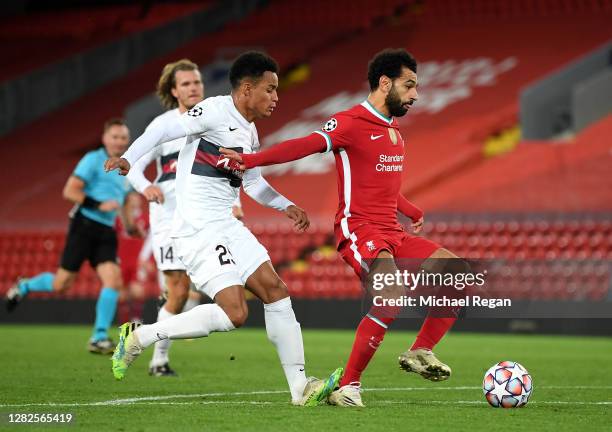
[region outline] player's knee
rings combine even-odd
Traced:
[[[166,304],[166,308],[172,313],[176,314],[181,313],[188,299],[189,295],[189,291],[175,290],[170,289],[168,293],[167,303]]]
[[[433,273],[450,274],[454,275],[461,274],[467,274],[472,272],[472,268],[467,260],[454,256],[453,257],[449,257],[430,259],[426,260],[422,266],[423,270]]]
[[[238,304],[222,307],[235,328],[239,328],[246,322],[248,315],[248,308],[245,302],[244,304]]]
[[[443,272],[449,274],[467,274],[472,272],[470,264],[465,260],[461,258],[449,258],[444,260],[444,267]]]
[[[113,289],[117,291],[121,291],[124,287],[123,284],[122,279],[119,275],[119,277],[106,278],[106,280],[102,280],[102,283],[104,287],[112,288]]]
[[[73,286],[74,279],[69,278],[65,279],[60,279],[56,277],[53,281],[52,286],[53,284],[53,290],[57,292],[64,292],[71,288],[72,284]]]
[[[233,312],[230,318],[235,328],[238,328],[242,326],[246,322],[248,315],[248,310],[244,309],[240,309],[242,310],[237,310]]]
[[[267,298],[261,300],[266,304],[275,302],[287,297],[288,297],[288,289],[284,282],[276,274],[275,277],[270,280],[267,286],[266,292]]]
[[[100,271],[99,269],[98,273],[103,286],[108,287],[114,289],[118,291],[123,288],[123,282],[121,272],[118,266],[115,267],[107,267]]]

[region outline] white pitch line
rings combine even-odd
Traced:
[[[136,405],[161,406],[159,405],[180,406],[219,405],[253,405],[276,406],[288,406],[288,402],[245,401],[202,401],[180,402],[156,401],[146,401],[129,404],[123,404],[118,406],[130,407]],[[475,401],[461,400],[457,401],[441,400],[427,400],[405,401],[382,400],[368,402],[368,406],[387,405],[469,405],[487,405],[486,401]],[[533,401],[528,405],[597,405],[604,406],[612,405],[612,401]],[[69,403],[65,404],[59,403],[48,403],[46,404],[26,404],[4,405],[6,407],[18,407],[20,408],[34,406],[67,407],[103,406],[98,403]]]
[[[380,401],[372,401],[369,405],[375,405],[380,404],[387,405],[391,405],[395,404],[400,405],[429,404],[441,404],[445,405],[450,404],[464,404],[487,405],[487,401],[468,401],[464,400],[454,401],[450,401],[446,400],[442,401],[429,400],[419,401],[400,401],[382,400]],[[536,401],[528,402],[528,405],[556,405],[560,404],[565,405],[612,405],[612,401]]]
[[[286,405],[286,402],[253,401],[204,401],[182,402],[158,402],[152,402],[138,403],[138,405]]]
[[[481,390],[482,387],[475,386],[471,386],[445,387],[438,386],[434,387],[409,387],[387,388],[366,388],[363,390],[368,392],[372,391],[421,391],[460,390]],[[570,389],[574,390],[579,389],[612,389],[612,386],[538,386],[538,389]]]
[[[174,403],[164,402],[173,399],[184,399],[214,397],[245,396],[283,394],[288,393],[286,390],[265,390],[263,391],[237,392],[223,392],[192,394],[182,394],[127,398],[93,402],[84,402],[78,403],[68,402],[64,403],[58,402],[31,403],[21,404],[0,404],[0,408],[15,407],[46,406],[69,407],[100,406],[128,406],[134,404],[182,404],[179,402]],[[423,391],[448,391],[481,390],[481,387],[471,386],[447,387],[408,387],[386,388],[368,388],[364,391],[371,392]],[[612,386],[540,386],[541,389],[612,389]],[[530,402],[533,404],[537,403],[542,404],[583,404],[606,405],[612,404],[612,402],[605,401],[599,402],[588,402],[543,401],[539,402]],[[420,403],[480,403],[477,401],[414,401]],[[247,404],[251,402],[258,404],[273,404],[273,402],[241,401],[235,401],[234,403],[241,404]],[[197,401],[192,404],[213,404],[217,403],[216,401]],[[409,403],[411,402],[393,401],[388,401],[384,403]],[[232,401],[218,402],[219,403],[232,403]]]
[[[220,392],[214,393],[192,394],[180,394],[174,395],[154,396],[135,398],[117,399],[93,403],[95,405],[114,405],[127,404],[144,401],[158,401],[172,399],[190,398],[213,397],[255,395],[263,395],[289,393],[290,392],[283,390],[272,390],[268,391],[235,392]]]

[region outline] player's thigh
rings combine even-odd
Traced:
[[[164,272],[165,285],[167,290],[167,298],[166,309],[176,314],[181,312],[188,298],[190,290],[190,280],[185,271],[179,270],[168,270]]]
[[[246,288],[260,299],[261,299],[263,303],[268,304],[280,300],[289,296],[289,294],[286,286],[274,269],[270,261],[266,261],[253,273],[249,276],[246,282]]]
[[[233,218],[227,225],[225,233],[228,240],[228,253],[236,263],[243,285],[245,285],[250,276],[254,274],[265,263],[271,261],[266,249],[257,239],[251,231],[241,222]],[[268,276],[268,280],[274,279],[275,272],[269,269],[266,265],[262,270]]]
[[[163,272],[165,283],[168,290],[169,294],[176,295],[187,296],[190,290],[191,282],[189,277],[184,270],[167,270]]]
[[[158,270],[162,271],[185,270],[185,266],[179,258],[173,240],[170,236],[170,230],[164,230],[162,231],[154,232],[152,235],[152,243],[154,256]]]
[[[98,264],[95,268],[97,274],[101,281],[103,287],[109,287],[119,291],[123,285],[121,270],[118,264],[114,262],[110,261],[106,261]]]
[[[393,298],[396,299],[405,294],[405,287],[398,277],[399,271],[392,253],[389,249],[381,249],[375,258],[369,261],[369,270],[364,280],[366,288],[371,295],[381,296],[389,299]]]
[[[395,258],[398,259],[412,259],[423,260],[429,258],[440,250],[441,246],[437,243],[425,238],[408,234],[402,240],[400,246],[396,249]]]
[[[392,252],[397,246],[396,242],[391,241],[378,230],[369,229],[368,227],[362,227],[351,233],[349,237],[341,243],[338,249],[340,254],[344,261],[351,266],[357,275],[363,280],[371,271],[371,266],[383,251]]]
[[[448,250],[443,248],[437,248],[428,258],[423,261],[422,268],[426,271],[434,273],[451,274],[468,273],[472,271],[469,263]]]
[[[396,263],[399,269],[403,272],[407,272],[415,274],[422,270],[433,271],[437,268],[435,260],[430,260],[431,257],[438,253],[441,248],[439,244],[423,237],[406,234],[402,240],[400,245],[396,250],[395,257]],[[425,264],[429,261],[429,265]]]
[[[190,236],[173,238],[174,249],[185,266],[187,274],[197,289],[210,297],[214,299],[218,292],[228,287],[245,284],[240,277],[238,267],[228,248],[229,243],[222,226],[210,226]]]

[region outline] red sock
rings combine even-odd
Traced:
[[[130,306],[128,301],[124,300],[120,300],[118,305],[117,312],[117,317],[120,324],[130,321]]]
[[[344,374],[339,384],[340,388],[353,382],[359,382],[362,373],[365,369],[375,353],[383,339],[388,326],[393,320],[393,318],[376,318],[368,313],[361,321],[357,329],[355,339],[350,356],[345,368]]]
[[[435,346],[452,326],[456,320],[456,317],[448,318],[436,317],[428,315],[424,321],[415,341],[410,349],[412,350],[422,348],[432,350]]]

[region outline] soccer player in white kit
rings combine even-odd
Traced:
[[[150,201],[149,214],[152,238],[152,249],[158,270],[163,273],[163,283],[166,293],[166,302],[159,308],[157,320],[161,321],[184,311],[189,310],[200,302],[195,299],[188,301],[190,294],[190,280],[186,273],[185,268],[173,248],[171,234],[172,219],[176,205],[175,182],[179,151],[185,142],[185,138],[179,138],[158,146],[135,163],[127,177],[134,188]],[[168,110],[155,118],[148,126],[153,128],[162,123],[178,117],[204,99],[204,88],[198,66],[186,58],[164,66],[157,88],[157,94],[161,104]],[[170,338],[156,342],[148,373],[153,376],[175,376],[176,372],[169,366],[169,350],[171,343]],[[153,183],[144,176],[145,168],[154,160],[157,174]]]
[[[268,338],[275,345],[290,388],[292,403],[298,405],[316,405],[327,397],[336,386],[342,372],[340,367],[327,379],[306,378],[301,328],[295,317],[286,286],[275,272],[266,250],[241,222],[232,217],[231,208],[241,185],[246,193],[260,203],[286,213],[300,231],[307,230],[309,223],[306,213],[272,188],[256,168],[245,172],[229,170],[219,159],[219,147],[230,148],[238,152],[252,153],[260,148],[254,120],[271,116],[277,102],[278,66],[272,58],[260,52],[247,52],[237,58],[230,69],[231,95],[208,98],[179,117],[147,129],[121,158],[111,158],[104,163],[107,170],[119,169],[121,174],[126,175],[134,163],[161,143],[188,136],[179,154],[176,181],[177,205],[173,220],[172,235],[176,251],[196,287],[215,301],[151,325],[140,326],[134,322],[121,325],[120,340],[113,356],[113,373],[118,380],[123,378],[129,366],[144,348],[160,340],[205,337],[212,332],[229,331],[241,326],[247,318],[248,310],[243,291],[244,286],[263,300]]]

